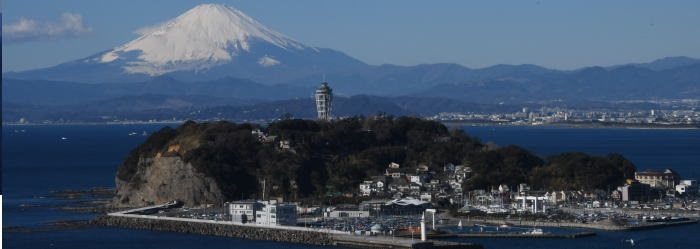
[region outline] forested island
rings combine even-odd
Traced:
[[[390,163],[399,163],[403,169],[413,170],[428,167],[430,174],[440,174],[448,163],[464,165],[471,168],[471,177],[463,184],[464,192],[477,189],[491,189],[503,184],[511,186],[526,183],[536,190],[595,190],[623,184],[626,179],[634,178],[635,166],[621,155],[592,156],[581,153],[567,153],[541,158],[515,145],[498,146],[470,136],[460,129],[449,129],[441,123],[412,117],[379,116],[354,117],[328,121],[285,119],[270,123],[266,126],[254,124],[237,124],[228,122],[200,123],[189,121],[176,128],[166,127],[153,134],[142,144],[133,150],[119,168],[116,176],[117,192],[114,202],[115,206],[133,206],[179,200],[190,206],[205,204],[221,204],[226,201],[250,198],[279,197],[294,201],[320,201],[338,196],[352,196],[358,192],[358,184],[374,175],[382,175]]]

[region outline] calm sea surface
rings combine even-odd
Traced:
[[[73,189],[81,190],[93,187],[114,187],[114,176],[116,169],[128,152],[146,138],[140,135],[144,130],[150,134],[165,125],[73,125],[69,126],[3,126],[2,176],[3,194],[3,226],[40,227],[48,221],[87,219],[93,215],[75,214],[54,209],[62,201],[46,197],[49,191]],[[634,162],[638,168],[674,168],[685,178],[700,179],[700,130],[650,130],[507,127],[464,127],[465,131],[471,135],[480,137],[483,142],[492,141],[500,145],[517,144],[541,156],[570,151],[579,151],[599,155],[618,152]],[[92,228],[52,232],[16,233],[3,233],[3,247],[8,248],[203,248],[324,248],[300,245],[173,233],[104,228]],[[464,240],[482,244],[489,248],[621,248],[630,247],[622,241],[631,238],[635,239],[637,248],[700,248],[700,224],[655,230],[632,232],[599,232],[598,236],[573,240],[559,239],[536,240],[496,239]],[[130,136],[131,131],[139,134]]]

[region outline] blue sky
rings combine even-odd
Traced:
[[[700,1],[575,1],[557,0],[486,1],[458,1],[363,0],[343,1],[306,0],[289,1],[258,0],[254,1],[134,0],[107,1],[79,0],[3,0],[2,4],[3,18],[2,72],[17,71],[45,67],[85,57],[115,47],[138,37],[134,31],[175,17],[200,3],[224,3],[234,7],[272,28],[309,45],[337,49],[372,65],[384,64],[413,65],[425,63],[451,62],[474,68],[479,68],[499,64],[534,64],[557,69],[572,69],[594,65],[610,65],[633,62],[645,62],[668,56],[687,56],[700,58]],[[11,27],[22,32],[9,33]]]

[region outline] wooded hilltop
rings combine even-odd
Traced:
[[[504,184],[511,186],[526,182],[535,190],[582,190],[605,189],[623,184],[625,179],[634,178],[635,166],[621,155],[592,156],[581,153],[567,153],[541,158],[515,145],[499,146],[482,143],[478,138],[469,136],[460,129],[449,129],[438,122],[411,117],[380,116],[354,117],[335,120],[329,122],[297,119],[285,119],[262,126],[254,124],[237,124],[228,122],[200,123],[189,121],[175,129],[167,127],[153,134],[143,144],[132,150],[117,171],[117,194],[115,204],[128,206],[179,199],[189,205],[216,203],[247,198],[261,198],[264,184],[265,195],[283,197],[287,200],[320,199],[335,195],[357,193],[359,183],[374,175],[382,175],[389,164],[393,162],[400,164],[402,168],[414,169],[421,165],[428,166],[430,170],[440,173],[446,163],[461,164],[472,168],[471,176],[463,186],[464,190],[489,189]],[[157,172],[157,166],[166,170],[174,164],[161,158],[174,158],[178,167],[177,172]]]

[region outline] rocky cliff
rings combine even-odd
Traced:
[[[223,195],[215,180],[211,177],[209,177],[194,168],[191,163],[184,162],[179,156],[171,156],[167,157],[157,156],[152,158],[141,158],[138,162],[138,169],[136,173],[141,179],[137,181],[127,181],[116,178],[117,188],[117,193],[114,203],[118,206],[142,206],[155,203],[160,204],[175,200],[183,201],[187,205],[192,206],[192,205],[221,203],[223,199]]]
[[[153,134],[141,145],[129,153],[126,160],[120,165],[115,179],[117,190],[113,205],[117,207],[130,207],[164,203],[174,200],[182,201],[187,206],[197,206],[207,204],[220,204],[229,199],[238,189],[232,189],[230,185],[234,182],[243,182],[248,184],[249,191],[255,191],[255,178],[247,181],[239,178],[251,178],[249,172],[242,170],[249,166],[225,156],[242,149],[232,143],[220,144],[221,140],[226,140],[232,136],[244,139],[252,139],[250,125],[238,125],[226,122],[199,124],[192,122],[188,122],[175,129],[167,127]],[[216,169],[230,169],[233,164],[238,170],[230,170],[222,174]]]

